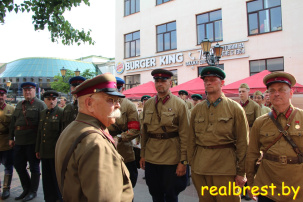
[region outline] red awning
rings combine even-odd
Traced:
[[[170,89],[170,90],[174,95],[178,95],[178,91],[182,90],[186,90],[189,94],[204,94],[205,92],[204,84],[203,80],[199,77],[198,77],[194,79],[183,83],[176,86]]]
[[[258,90],[262,92],[263,93],[266,89],[266,87],[263,82],[263,78],[267,75],[271,73],[270,71],[266,70],[246,78],[227,85],[222,88],[222,91],[226,94],[238,94],[239,86],[243,83],[247,83],[250,88],[250,92],[251,94]],[[303,85],[296,83],[294,87],[293,86],[294,92],[295,93],[302,93],[303,91]]]
[[[127,97],[125,98],[134,99],[142,99],[140,98],[144,95],[148,95],[152,97],[156,95],[157,93],[156,88],[155,90],[155,85],[153,81],[152,81],[145,83],[127,90],[122,93]]]

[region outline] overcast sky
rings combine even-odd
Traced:
[[[0,63],[7,63],[17,59],[29,57],[55,57],[69,59],[75,59],[91,55],[95,55],[107,57],[115,57],[115,0],[90,0],[91,5],[89,7],[82,3],[80,7],[73,7],[71,11],[66,11],[64,17],[71,23],[73,27],[80,30],[84,27],[85,31],[92,29],[91,35],[94,41],[96,42],[95,45],[79,45],[65,46],[60,43],[52,43],[50,39],[50,34],[47,29],[40,31],[34,31],[31,14],[25,13],[21,13],[15,14],[15,12],[7,13],[4,25],[0,25]]]

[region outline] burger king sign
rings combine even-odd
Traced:
[[[124,68],[124,63],[122,62],[118,62],[116,65],[116,71],[118,74],[122,74],[124,72],[125,66]]]

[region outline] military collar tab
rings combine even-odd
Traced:
[[[208,108],[212,105],[215,107],[223,100],[222,97],[219,97],[216,101],[212,103],[208,101],[210,100],[206,99]]]
[[[164,99],[162,99],[162,104],[164,104],[170,99],[170,95],[168,95],[170,94],[166,95]],[[155,104],[156,105],[157,105],[160,99],[159,97],[158,99],[158,95],[156,95]]]
[[[294,109],[293,106],[290,105],[288,109],[284,112],[276,114],[278,113],[276,111],[273,107],[272,112],[273,114],[275,119],[277,119],[277,118],[280,114],[284,114],[284,115],[286,118],[287,120],[291,114],[292,113]]]
[[[240,101],[241,106],[243,107],[248,106],[246,105],[250,102],[249,101],[248,99],[245,103],[243,103]]]
[[[26,102],[29,102],[31,106],[34,102],[35,100],[35,98],[31,99],[30,101],[24,100],[23,99],[22,104]]]
[[[6,106],[6,103],[4,101],[4,104],[0,107],[3,111]]]

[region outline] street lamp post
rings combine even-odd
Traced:
[[[7,91],[8,91],[11,85],[12,84],[10,80],[8,80],[7,82],[6,80]]]
[[[66,75],[67,69],[66,70],[63,66],[62,69],[60,69],[61,76],[63,77],[63,81],[66,81],[64,80]],[[78,70],[78,68],[74,71],[75,75],[75,76],[79,76],[80,74],[80,70]]]
[[[221,57],[223,49],[224,48],[217,43],[213,48],[213,53],[210,52],[212,42],[205,38],[206,39],[202,40],[201,45],[203,52],[204,57],[205,55],[206,61],[210,66],[217,66],[219,65],[219,61]]]

